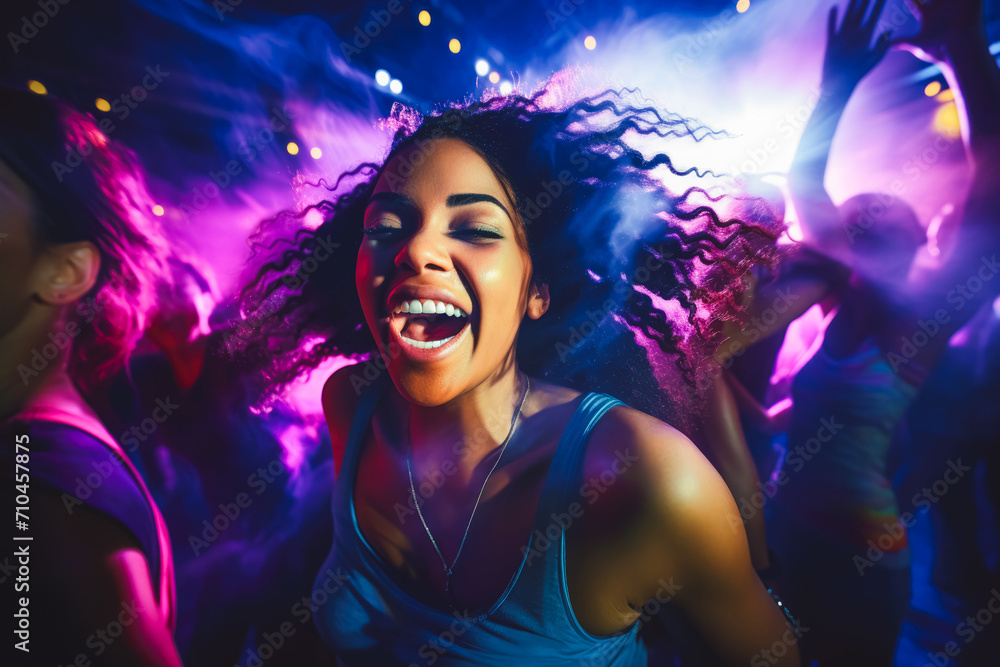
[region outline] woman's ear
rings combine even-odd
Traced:
[[[85,241],[73,243],[59,244],[48,247],[40,261],[40,266],[34,286],[34,292],[41,301],[50,305],[61,305],[75,301],[90,291],[96,282],[100,267],[100,253],[93,243]]]
[[[531,294],[528,301],[527,314],[531,319],[537,320],[548,310],[550,303],[550,299],[548,285],[544,283],[531,282]]]

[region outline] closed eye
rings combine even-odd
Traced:
[[[370,237],[376,237],[385,236],[402,231],[401,226],[397,223],[394,224],[390,222],[383,222],[367,226],[363,228],[363,234]]]
[[[503,235],[493,228],[479,227],[472,228],[467,228],[456,230],[453,235],[461,237],[463,236],[482,239],[499,240],[505,238]]]

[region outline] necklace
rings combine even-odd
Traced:
[[[410,445],[406,460],[408,474],[411,493],[418,515],[431,543],[440,559],[445,571],[445,593],[452,601],[451,588],[451,578],[453,574],[453,568],[457,562],[463,548],[476,511],[489,479],[501,460],[505,449],[514,431],[516,422],[520,414],[527,395],[530,383],[526,374],[526,386],[517,410],[512,417],[510,429],[500,448],[500,454],[487,475],[475,503],[457,552],[449,566],[437,544],[420,509],[420,504],[417,499],[410,460],[412,451],[412,439],[410,439]]]

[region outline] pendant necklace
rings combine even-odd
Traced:
[[[505,449],[514,431],[516,423],[526,399],[530,383],[526,374],[525,388],[518,408],[514,413],[509,431],[500,448],[500,453],[496,461],[485,479],[474,506],[456,554],[450,565],[446,561],[433,536],[423,515],[418,501],[414,484],[410,460],[412,452],[412,438],[409,438],[409,448],[406,459],[407,468],[411,493],[420,520],[434,548],[442,563],[445,573],[445,593],[452,602],[451,580],[453,569],[461,553],[480,501],[490,477],[497,467],[503,455]]]

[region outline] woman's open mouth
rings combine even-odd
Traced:
[[[450,303],[429,299],[422,300],[414,299],[401,302],[396,306],[389,318],[389,328],[401,343],[404,351],[416,358],[434,358],[442,356],[455,347],[464,336],[470,321],[469,314]]]

